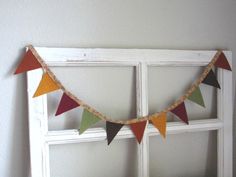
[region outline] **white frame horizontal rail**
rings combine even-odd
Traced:
[[[56,48],[36,47],[37,51],[44,60],[50,66],[118,66],[132,66],[136,67],[137,116],[144,116],[148,114],[148,94],[147,71],[149,66],[207,66],[217,51],[202,51],[180,50],[131,49],[92,49],[70,48]],[[75,130],[48,131],[47,97],[45,96],[34,98],[32,96],[42,76],[42,70],[39,69],[27,72],[28,101],[29,123],[30,152],[31,158],[31,173],[32,177],[50,177],[49,152],[49,145],[101,141],[106,140],[106,132],[101,128],[92,128],[81,135]],[[232,73],[221,69],[217,69],[218,73],[218,79],[222,88],[217,91],[217,118],[201,120],[195,120],[189,121],[189,126],[179,122],[171,122],[167,123],[167,134],[176,134],[186,132],[193,132],[217,130],[217,136],[218,140],[217,149],[218,153],[217,164],[218,162],[217,173],[217,177],[232,177],[232,108],[233,104],[232,93]],[[137,154],[139,161],[139,177],[149,177],[149,136],[154,136],[159,134],[152,125],[147,125],[143,141],[139,146]],[[134,136],[132,132],[128,127],[124,126],[117,135],[116,139],[132,138]],[[232,63],[232,53],[229,51],[224,51],[230,63]]]

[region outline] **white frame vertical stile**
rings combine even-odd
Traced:
[[[94,49],[72,48],[57,48],[35,47],[38,53],[50,67],[55,66],[130,66],[136,67],[136,83],[137,117],[148,115],[148,66],[207,66],[217,51],[202,51],[180,50],[161,50],[139,49]],[[32,177],[50,177],[49,150],[50,145],[87,142],[102,141],[106,140],[106,133],[103,128],[94,128],[88,129],[84,134],[79,135],[77,130],[48,131],[47,97],[43,96],[32,98],[33,94],[37,87],[42,76],[42,70],[39,69],[27,72],[28,99],[29,119],[29,125],[31,169]],[[175,134],[187,132],[195,132],[217,130],[217,177],[232,177],[232,108],[233,104],[232,99],[232,72],[220,69],[217,69],[218,73],[218,77],[221,87],[217,92],[217,117],[201,120],[191,120],[188,125],[181,122],[171,122],[167,123],[167,134]],[[138,148],[138,177],[149,177],[149,137],[159,135],[159,133],[156,128],[149,124],[146,129],[142,142]],[[128,126],[124,126],[119,132],[115,138],[118,139],[133,138],[134,136],[132,132]],[[224,51],[230,63],[232,63],[232,55],[230,51]]]
[[[147,84],[148,78],[148,67],[146,63],[144,62],[140,62],[136,68],[136,81],[137,101],[137,116],[140,117],[146,116],[148,113],[148,86],[147,88],[148,82]],[[143,137],[142,141],[138,147],[138,159],[139,157],[138,164],[138,169],[139,169],[138,173],[138,177],[148,177],[149,175],[149,145],[148,128],[148,124],[147,122]]]
[[[218,94],[217,95],[217,114],[218,118],[222,121],[223,128],[222,128],[217,132],[218,134],[217,138],[218,156],[218,172],[219,176],[223,176],[225,177],[229,176],[233,176],[233,165],[232,167],[233,161],[233,144],[232,140],[233,132],[233,95],[232,90],[233,92],[232,77],[232,72],[226,72],[222,69],[218,69],[218,80],[221,86],[221,90],[217,90]],[[229,60],[232,67],[232,54],[230,53],[226,53],[226,57],[231,60]]]
[[[33,99],[33,95],[42,77],[42,70],[32,70],[34,71],[30,71],[27,73],[28,101],[28,105],[29,127],[29,132],[30,148],[31,170],[31,176],[34,177],[40,177],[38,176],[44,177],[48,177],[50,176],[49,171],[49,148],[48,144],[44,139],[48,131],[48,126],[47,121],[48,117],[47,106],[47,96],[45,95],[40,97],[34,98]]]

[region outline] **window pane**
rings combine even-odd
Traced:
[[[150,177],[204,177],[217,176],[217,131],[212,131],[208,132],[200,132],[168,135],[165,141],[159,136],[154,136],[150,137]]]
[[[136,98],[135,71],[134,67],[84,67],[54,67],[53,70],[55,74],[68,90],[69,90],[75,95],[105,115],[114,119],[125,119],[136,116]],[[62,94],[59,90],[58,92],[54,92],[48,95],[49,128],[49,130],[74,129],[78,128],[81,118],[83,109],[81,108],[74,109],[56,117],[54,116]],[[95,127],[100,127],[105,125],[102,122],[95,125]]]
[[[151,114],[162,110],[166,108],[173,103],[183,95],[185,94],[192,84],[196,81],[203,71],[203,67],[148,67],[148,84],[149,88],[148,92],[149,96],[148,101],[149,99],[149,114]],[[186,99],[185,103],[189,119],[190,120],[202,119],[211,118],[216,118],[216,89],[213,87],[204,84],[200,84],[201,93],[202,93],[206,108],[204,108]],[[174,117],[173,114],[168,114],[168,121],[180,121]]]
[[[108,176],[117,177],[132,177],[137,176],[137,152],[136,141],[133,139],[126,139],[124,140],[115,140],[108,146],[106,141],[99,142],[85,143],[76,144],[58,145],[54,145],[50,147],[50,157],[51,177],[95,177],[110,177]]]

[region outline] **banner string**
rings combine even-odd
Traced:
[[[138,118],[134,118],[126,120],[114,120],[110,118],[109,118],[81,100],[74,95],[64,87],[60,81],[50,69],[48,66],[32,45],[29,45],[28,48],[34,55],[38,61],[41,65],[44,72],[48,73],[49,75],[60,88],[64,93],[65,93],[72,99],[85,109],[86,109],[90,112],[95,115],[102,120],[120,124],[131,124],[144,121],[151,120],[151,118],[161,115],[162,113],[166,113],[174,109],[182,103],[191,95],[207,76],[208,74],[214,66],[215,63],[222,52],[222,50],[218,50],[214,56],[211,61],[205,68],[203,72],[197,80],[191,86],[186,92],[184,95],[183,95],[172,104],[166,108],[159,112],[153,114]]]

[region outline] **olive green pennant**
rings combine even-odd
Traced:
[[[84,109],[82,117],[82,120],[80,125],[79,134],[81,134],[94,124],[95,124],[101,120],[100,118],[88,111],[89,110]]]
[[[204,101],[202,95],[201,91],[199,87],[197,87],[193,93],[188,97],[189,101],[190,99],[191,101],[196,103],[203,107],[205,107]]]

